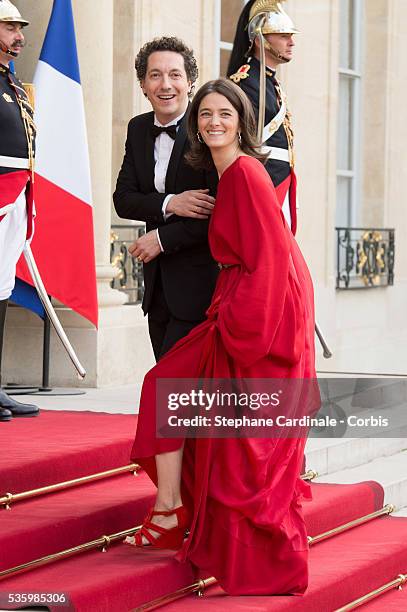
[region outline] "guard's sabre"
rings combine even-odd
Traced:
[[[260,53],[261,57],[260,68],[259,97],[259,110],[257,132],[258,141],[263,143],[263,136],[265,120],[266,94],[266,69],[265,46],[264,40],[261,28],[264,23],[265,17],[257,28],[257,31],[260,44]]]
[[[322,347],[323,349],[323,354],[324,358],[328,359],[332,357],[332,353],[327,345],[323,335],[317,322],[315,322],[315,331]]]
[[[24,249],[24,256],[37,291],[46,312],[57,334],[77,371],[80,378],[85,378],[86,372],[79,360],[71,344],[70,343],[64,330],[49,299],[39,272],[29,244],[27,242]]]

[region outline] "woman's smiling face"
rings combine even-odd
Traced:
[[[199,107],[198,114],[198,129],[204,141],[210,149],[231,147],[231,145],[236,146],[240,125],[238,113],[229,100],[224,96],[218,93],[211,93],[204,97]]]

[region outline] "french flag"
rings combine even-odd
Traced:
[[[37,215],[35,221],[35,233],[31,247],[47,291],[50,295],[89,320],[96,326],[98,321],[92,203],[89,160],[84,108],[76,44],[71,0],[54,0],[51,16],[34,78],[36,95],[35,118],[37,129],[34,195]],[[21,280],[33,284],[24,260],[20,259],[16,274]]]

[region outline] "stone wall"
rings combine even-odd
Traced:
[[[318,367],[323,370],[407,373],[405,310],[407,303],[407,219],[404,205],[407,127],[404,110],[407,61],[405,34],[407,23],[407,3],[403,0],[365,0],[362,131],[362,178],[361,224],[396,227],[396,274],[394,287],[367,291],[336,292],[335,285],[336,142],[337,138],[339,36],[339,0],[288,0],[287,10],[301,32],[296,41],[296,56],[293,62],[279,70],[294,118],[299,186],[299,241],[314,278],[318,319],[334,352],[334,358],[328,362],[323,360],[318,346]],[[217,43],[221,32],[218,0],[102,0],[98,2],[74,0],[73,5],[86,111],[92,174],[96,252],[101,324],[98,332],[75,314],[61,309],[61,318],[89,372],[88,384],[102,386],[138,381],[153,361],[144,319],[138,306],[125,306],[123,294],[109,288],[114,272],[109,262],[109,238],[111,221],[117,222],[111,203],[111,195],[122,158],[127,122],[134,115],[149,109],[140,91],[134,69],[134,56],[140,46],[149,39],[164,34],[179,35],[195,49],[200,69],[200,83],[217,76],[219,61]],[[34,315],[10,308],[8,321],[3,374],[6,381],[37,383],[40,371],[41,349],[41,325]],[[31,80],[50,13],[51,0],[15,0],[32,24],[26,31],[28,44],[16,68],[23,80]],[[53,338],[51,384],[74,385],[77,380],[61,350]],[[227,18],[237,20],[231,13]]]

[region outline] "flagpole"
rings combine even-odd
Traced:
[[[49,387],[49,380],[50,358],[50,335],[51,329],[49,317],[45,315],[44,319],[43,330],[43,356],[42,379],[42,386],[40,387],[40,391],[52,391]]]
[[[50,349],[51,331],[50,319],[45,315],[43,327],[43,355],[42,378],[42,386],[36,390],[35,395],[45,396],[49,395],[56,396],[73,396],[86,394],[85,390],[74,388],[56,388],[50,387],[50,357],[51,353]],[[51,299],[50,295],[48,299]]]

